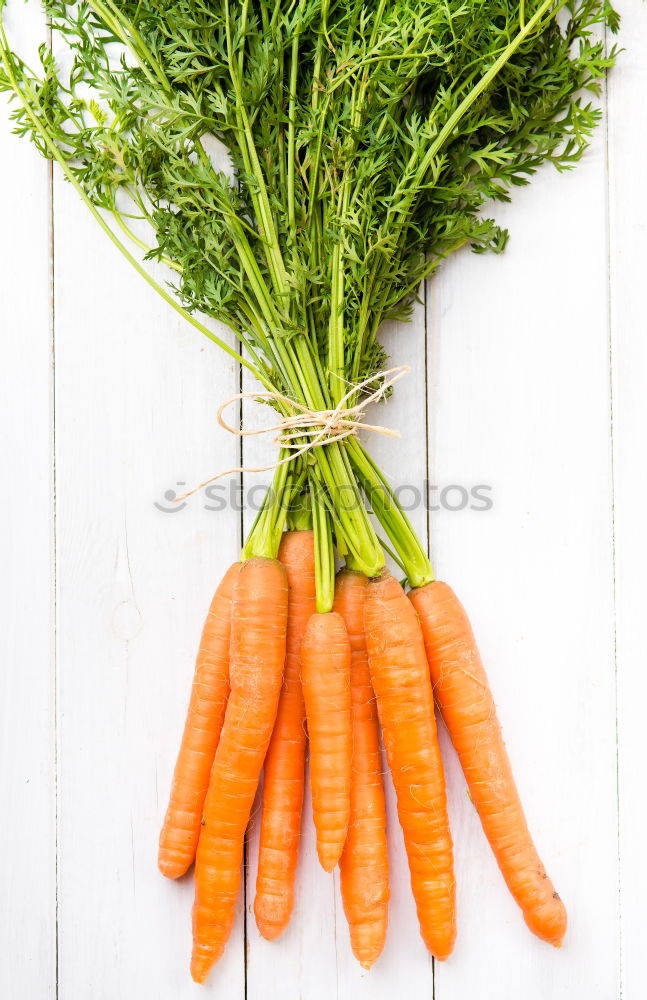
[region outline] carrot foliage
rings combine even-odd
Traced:
[[[607,0],[448,0],[441,2],[338,0],[236,0],[99,0],[78,3],[44,0],[54,43],[40,49],[40,66],[33,72],[12,49],[8,38],[15,7],[0,0],[0,88],[13,95],[15,131],[30,138],[44,156],[55,158],[123,250],[134,239],[134,250],[170,265],[175,307],[232,353],[198,314],[227,324],[238,336],[246,362],[267,387],[318,410],[334,406],[351,386],[386,367],[378,332],[384,320],[407,317],[420,285],[452,251],[467,245],[477,252],[504,250],[508,234],[490,216],[493,201],[505,200],[547,160],[560,170],[570,169],[582,155],[601,112],[595,103],[600,81],[616,54],[605,46],[606,29],[616,30],[618,18]],[[413,584],[431,577],[427,560],[385,483],[357,440],[319,447],[305,466],[316,524],[368,574],[378,571],[384,558],[360,496],[380,487],[387,499],[375,509]],[[262,538],[277,523],[275,510],[260,519]],[[346,511],[336,494],[342,487],[358,500]],[[282,489],[294,482],[299,463],[279,477]]]

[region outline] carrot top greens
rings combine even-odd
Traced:
[[[191,322],[254,371],[264,386],[317,410],[334,407],[351,386],[386,367],[378,329],[386,319],[408,316],[420,284],[451,251],[468,244],[476,252],[503,250],[508,233],[481,212],[486,202],[508,199],[513,187],[527,182],[544,160],[566,170],[580,159],[601,112],[594,104],[600,81],[616,54],[604,44],[605,27],[617,29],[617,16],[608,2],[449,0],[445,2],[297,0],[291,2],[178,0],[68,2],[44,0],[54,44],[40,48],[40,68],[33,72],[11,48],[9,37],[14,5],[0,0],[0,88],[13,95],[15,131],[30,138],[44,156],[57,160],[114,241],[152,285],[156,283],[139,260],[139,251],[170,264],[175,276],[172,292],[156,286]],[[413,585],[432,579],[428,560],[385,481],[357,439],[348,437],[276,471],[275,486],[281,497],[305,468],[318,544],[320,608],[332,605],[331,542],[368,576],[378,572],[385,559],[361,498],[366,493]],[[279,502],[270,498],[246,546],[247,554],[275,547]],[[229,325],[241,342],[241,357],[195,316],[200,313]],[[225,146],[229,165],[215,151],[214,137]],[[149,224],[148,245],[139,237],[141,220]]]

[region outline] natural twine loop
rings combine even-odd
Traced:
[[[256,473],[272,471],[315,448],[325,446],[356,434],[360,428],[388,437],[399,438],[400,432],[382,426],[364,423],[363,419],[366,408],[383,399],[388,389],[411,371],[410,365],[401,365],[378,373],[352,386],[333,409],[323,410],[313,410],[277,392],[263,392],[253,391],[234,394],[225,400],[220,406],[217,413],[218,424],[226,431],[240,437],[275,433],[274,442],[279,448],[290,450],[292,454],[264,467],[233,467],[217,473],[176,498],[174,502],[180,502],[219,479],[235,473]],[[282,403],[296,412],[271,426],[261,428],[235,427],[225,421],[222,413],[234,403],[245,399],[265,399]],[[350,399],[363,389],[379,380],[382,384],[356,404],[347,406]],[[310,439],[302,443],[303,438]]]

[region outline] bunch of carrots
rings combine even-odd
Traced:
[[[263,400],[276,409],[281,430],[272,486],[241,553],[215,593],[203,632],[185,729],[160,842],[159,867],[168,877],[179,877],[195,862],[193,978],[201,982],[222,953],[233,922],[247,824],[263,769],[264,779],[255,917],[264,937],[277,939],[291,918],[301,824],[307,739],[318,856],[326,872],[338,866],[353,952],[369,968],[384,948],[389,895],[384,796],[380,763],[382,739],[392,775],[422,936],[437,959],[450,955],[456,934],[453,858],[434,702],[449,731],[490,846],[531,931],[557,947],[565,936],[566,914],[529,835],[484,671],[467,617],[451,587],[439,581],[390,484],[356,433],[366,403],[389,393],[388,362],[378,336],[384,322],[409,316],[421,284],[456,250],[501,252],[509,236],[482,210],[529,180],[544,161],[569,170],[584,152],[601,112],[591,100],[616,54],[605,49],[601,26],[616,30],[619,21],[608,0],[446,0],[442,3],[378,0],[41,0],[55,46],[43,45],[36,70],[11,47],[14,0],[0,0],[0,90],[9,94],[15,131],[56,164],[116,248],[179,315],[258,380]],[[386,569],[386,553],[400,567],[406,590]]]
[[[387,931],[389,892],[385,807],[380,748],[380,727],[395,789],[422,938],[434,957],[445,960],[453,949],[456,933],[453,849],[447,814],[445,782],[434,713],[434,699],[451,736],[485,832],[505,880],[532,932],[558,947],[566,931],[566,910],[544,869],[528,831],[486,676],[466,614],[450,586],[437,580],[407,593],[387,569],[371,579],[350,568],[336,575],[333,611],[316,612],[314,531],[305,529],[283,532],[277,558],[251,557],[230,567],[214,595],[202,635],[186,722],[160,841],[159,868],[169,878],[181,877],[195,860],[192,977],[202,983],[223,951],[234,921],[246,829],[263,769],[264,775],[258,868],[254,912],[260,934],[273,941],[286,929],[293,907],[303,804],[307,733],[318,859],[327,873],[340,866],[342,896],[354,955],[364,968],[370,968],[383,950]]]

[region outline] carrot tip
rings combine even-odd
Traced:
[[[350,940],[352,953],[361,967],[366,970],[370,970],[382,953],[386,936],[386,906],[383,906],[384,912],[382,928],[382,933],[376,936],[374,930],[375,924],[368,925],[356,924],[350,926]]]
[[[450,957],[453,951],[455,942],[455,931],[450,942],[445,942],[439,946],[437,943],[431,946],[427,943],[429,950],[437,961],[444,962]]]
[[[272,941],[277,940],[282,934],[285,929],[286,923],[280,923],[278,924],[265,922],[256,917],[256,922],[258,930],[261,935],[265,940]]]
[[[339,859],[337,858],[329,859],[331,858],[323,858],[319,854],[319,859],[321,866],[327,874],[332,874],[337,864]]]
[[[160,857],[158,860],[158,871],[164,876],[171,879],[176,879],[184,875],[187,871],[189,867],[189,864],[183,865],[185,864],[180,865],[169,860],[166,860]]]
[[[202,955],[193,955],[191,962],[191,973],[192,979],[197,983],[202,984],[206,981],[214,961],[209,957]]]
[[[280,937],[283,932],[284,928],[282,927],[277,928],[269,927],[264,928],[258,928],[259,932],[264,939],[265,940],[271,942],[276,940]]]
[[[386,931],[386,924],[383,933],[379,939],[373,940],[366,938],[359,940],[361,932],[358,935],[358,928],[351,927],[351,948],[354,956],[362,968],[366,970],[370,970],[382,953],[385,941]]]

